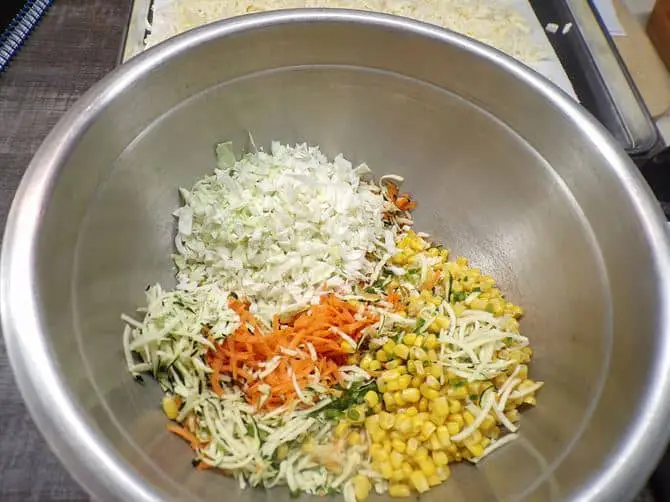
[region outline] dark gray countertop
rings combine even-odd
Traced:
[[[120,48],[131,0],[57,0],[7,71],[0,76],[0,229],[4,226],[13,195],[32,156],[45,136],[61,116],[82,93],[114,67]],[[16,387],[6,356],[4,341],[0,337],[0,502],[65,501],[69,502],[88,501],[88,497],[69,476],[49,449],[31,421]],[[652,500],[645,491],[640,501]]]
[[[6,72],[0,75],[0,228],[4,228],[8,210],[23,173],[36,149],[61,116],[82,93],[114,67],[118,55],[131,0],[57,0]],[[30,419],[14,382],[5,351],[4,341],[0,337],[0,502],[60,501],[75,502],[90,499],[70,477],[47,446]]]

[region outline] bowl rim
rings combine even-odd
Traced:
[[[670,243],[662,214],[648,186],[630,160],[599,123],[566,94],[548,80],[501,52],[460,34],[418,21],[384,14],[342,9],[296,9],[253,14],[220,21],[195,29],[156,45],[114,70],[84,94],[60,120],[39,148],[24,175],[11,206],[5,229],[0,266],[0,311],[8,355],[19,389],[33,419],[52,450],[78,482],[93,496],[103,500],[161,500],[169,497],[146,484],[96,431],[70,397],[70,392],[60,376],[46,337],[47,330],[40,320],[39,293],[34,286],[36,246],[43,216],[43,209],[57,180],[60,168],[99,112],[136,81],[164,62],[208,41],[242,32],[283,24],[302,23],[355,23],[411,33],[463,49],[507,71],[550,101],[581,129],[607,160],[614,175],[626,190],[650,245],[659,277],[670,277]],[[633,496],[660,459],[670,434],[667,424],[670,419],[670,308],[658,313],[658,350],[651,376],[657,385],[646,393],[635,424],[620,443],[617,459],[600,468],[571,498],[582,500],[615,500],[626,494]],[[670,281],[659,280],[656,289],[662,305],[670,305]],[[50,382],[49,393],[42,392],[45,382]]]

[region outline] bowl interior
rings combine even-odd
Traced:
[[[636,317],[640,350],[630,356],[636,364],[652,364],[654,300],[638,290],[622,264],[645,258],[645,250],[620,248],[623,235],[643,239],[623,189],[605,169],[607,161],[567,116],[528,83],[459,45],[385,26],[325,23],[282,24],[214,36],[205,29],[196,43],[174,42],[156,62],[150,54],[133,62],[117,92],[113,92],[69,152],[44,210],[36,266],[42,313],[52,351],[74,402],[117,459],[161,497],[187,499],[290,500],[286,490],[239,490],[231,479],[192,469],[190,448],[166,431],[156,384],[139,385],[126,373],[121,343],[121,312],[132,314],[143,302],[147,284],[173,285],[172,253],[175,223],[170,213],[179,206],[177,187],[188,187],[215,168],[214,144],[232,139],[241,154],[251,131],[257,143],[267,148],[272,140],[318,144],[329,157],[341,152],[352,162],[366,161],[377,175],[395,173],[406,177],[405,187],[418,199],[417,226],[494,277],[511,300],[524,306],[527,314],[521,325],[535,352],[531,376],[547,382],[536,407],[522,416],[521,438],[477,466],[457,465],[449,482],[423,496],[423,500],[567,500],[597,471],[633,420],[647,374],[625,375],[627,333]],[[616,211],[619,227],[610,229],[602,224]],[[596,426],[592,416],[616,416]],[[650,265],[638,262],[643,275]],[[606,391],[618,387],[629,394]]]

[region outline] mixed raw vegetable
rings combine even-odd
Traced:
[[[177,287],[171,291],[149,286],[141,321],[125,315],[124,348],[129,371],[137,378],[150,372],[164,390],[163,409],[170,422],[166,428],[188,442],[194,452],[196,469],[219,469],[237,479],[241,487],[286,485],[294,493],[328,494],[342,491],[348,502],[365,500],[372,490],[400,497],[424,492],[450,478],[449,464],[465,460],[475,463],[515,437],[522,407],[535,404],[535,393],[544,384],[527,378],[532,354],[527,338],[518,332],[523,309],[507,301],[492,279],[460,257],[450,262],[449,251],[414,230],[411,212],[417,204],[398,190],[403,178],[383,175],[376,185],[366,164],[355,167],[340,155],[331,162],[315,147],[273,144],[270,154],[258,150],[236,161],[229,142],[217,146],[218,166],[214,174],[198,182],[190,191],[180,190],[185,204],[174,213],[178,220],[176,243]]]

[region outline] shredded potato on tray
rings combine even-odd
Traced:
[[[143,373],[152,374],[164,391],[162,406],[169,421],[167,429],[187,442],[194,452],[196,469],[218,469],[236,478],[241,487],[286,485],[294,493],[326,494],[342,492],[347,502],[364,501],[372,490],[400,498],[424,492],[450,478],[449,465],[464,460],[474,463],[516,438],[522,408],[536,404],[536,393],[544,384],[528,378],[532,352],[527,338],[519,333],[522,308],[507,301],[493,280],[462,257],[450,262],[449,251],[414,230],[411,212],[417,205],[410,195],[399,191],[401,176],[383,175],[376,185],[366,164],[355,167],[340,155],[331,162],[316,147],[273,144],[270,153],[254,152],[236,161],[229,142],[218,145],[216,173],[197,182],[191,191],[180,190],[185,204],[174,213],[178,220],[175,261],[178,269],[176,290],[164,291],[159,284],[148,288],[141,321],[124,315],[123,343],[128,371],[141,382]]]

